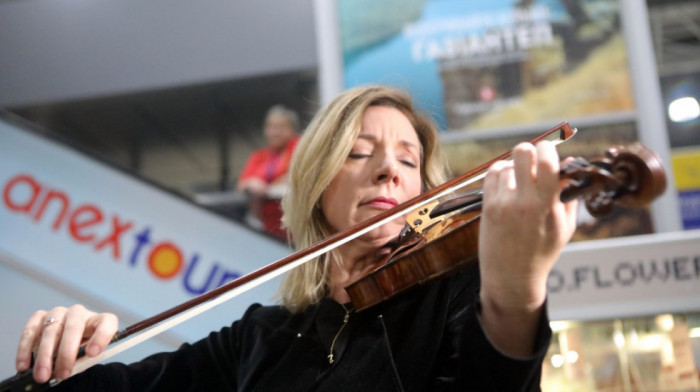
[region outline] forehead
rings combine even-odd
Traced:
[[[359,138],[393,138],[409,142],[418,146],[419,142],[418,136],[411,122],[405,114],[399,110],[393,107],[383,106],[370,106],[365,111],[363,115]]]
[[[287,117],[282,114],[278,113],[273,113],[269,115],[268,115],[265,121],[267,123],[265,124],[284,125],[289,125],[289,121],[288,121]]]

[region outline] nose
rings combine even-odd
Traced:
[[[373,176],[373,181],[378,184],[385,182],[391,182],[395,184],[393,185],[398,185],[400,179],[399,172],[399,163],[395,157],[391,154],[385,154]]]

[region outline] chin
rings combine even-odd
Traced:
[[[398,236],[400,232],[403,227],[403,224],[400,225],[395,223],[389,223],[362,236],[363,239],[370,242],[379,247],[384,245],[391,240]]]

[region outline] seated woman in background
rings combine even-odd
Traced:
[[[286,240],[286,231],[281,228],[281,217],[280,200],[286,189],[289,166],[293,152],[298,142],[299,119],[295,112],[281,105],[275,105],[269,109],[266,115],[264,127],[264,133],[267,144],[264,148],[254,151],[247,161],[239,176],[237,184],[237,191],[246,193],[250,198],[248,207],[253,219],[253,226],[257,224],[266,232]]]
[[[32,350],[36,346],[35,380],[48,381],[55,356],[54,376],[67,380],[57,385],[58,390],[124,391],[128,390],[333,391],[539,391],[541,365],[551,337],[546,310],[546,281],[549,272],[574,230],[576,203],[563,204],[559,200],[559,157],[552,144],[543,141],[536,146],[524,143],[514,148],[512,162],[498,162],[489,169],[484,185],[484,201],[479,238],[479,264],[451,276],[414,289],[361,312],[354,311],[345,287],[375,268],[386,252],[386,244],[398,235],[405,223],[399,218],[287,273],[280,290],[281,305],[272,306],[252,305],[241,319],[197,342],[183,345],[176,352],[156,354],[131,365],[115,363],[95,366],[69,379],[80,341],[86,336],[87,355],[94,356],[104,349],[117,329],[116,315],[92,312],[80,306],[35,312],[26,325],[17,353],[17,370],[27,370]],[[344,92],[316,115],[302,137],[291,163],[289,189],[283,200],[284,222],[299,249],[383,212],[445,181],[435,126],[415,110],[407,95],[386,87],[360,87]]]

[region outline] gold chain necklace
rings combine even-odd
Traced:
[[[334,337],[331,344],[330,349],[329,355],[327,357],[329,361],[329,365],[334,363],[334,358],[333,349],[337,339],[347,324],[349,320],[350,314],[351,313],[353,309],[351,307],[350,309],[346,308],[344,304],[340,304],[346,312],[344,318],[342,326],[340,328]]]

